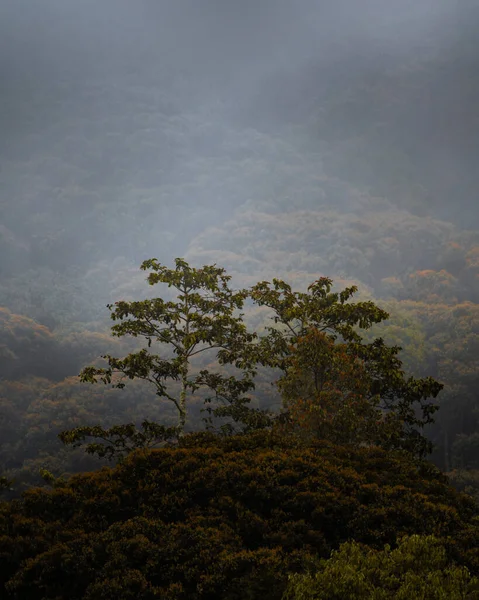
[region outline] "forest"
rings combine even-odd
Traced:
[[[284,0],[161,0],[102,0],[21,0],[0,5],[0,598],[28,600],[187,599],[358,600],[372,598],[479,599],[479,200],[479,41],[479,8],[474,1]]]

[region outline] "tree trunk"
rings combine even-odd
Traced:
[[[181,376],[181,388],[179,401],[179,405],[178,426],[180,430],[180,437],[183,436],[186,420],[186,408],[187,386],[188,365],[188,361],[185,361],[182,369]]]

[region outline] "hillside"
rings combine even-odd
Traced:
[[[38,467],[45,466],[58,475],[98,464],[65,450],[55,436],[61,431],[84,422],[111,425],[151,417],[168,419],[150,391],[94,390],[77,382],[78,371],[107,350],[129,351],[110,338],[107,302],[151,294],[138,267],[142,260],[155,256],[164,263],[183,255],[194,264],[217,263],[229,270],[238,286],[278,275],[300,288],[322,274],[332,277],[338,287],[354,281],[365,298],[373,298],[391,313],[391,322],[380,330],[387,340],[404,346],[403,361],[415,375],[432,375],[447,385],[439,398],[441,408],[428,434],[438,447],[433,456],[437,465],[468,486],[479,466],[478,425],[479,212],[477,206],[478,77],[477,5],[467,1],[452,10],[447,2],[381,3],[370,1],[361,16],[350,2],[325,3],[319,13],[315,2],[249,4],[249,12],[232,2],[229,11],[208,0],[198,10],[196,2],[141,3],[142,11],[133,11],[126,2],[102,8],[89,1],[82,6],[49,0],[40,7],[28,0],[16,6],[8,2],[1,8],[2,58],[0,208],[0,331],[1,471],[38,484]],[[281,399],[267,398],[276,408]]]
[[[185,437],[178,448],[135,453],[117,468],[76,476],[67,484],[58,481],[53,490],[30,490],[22,500],[0,505],[0,522],[3,534],[0,539],[1,585],[6,584],[6,598],[50,598],[74,600],[99,598],[184,600],[205,598],[228,600],[260,597],[281,600],[289,573],[300,573],[351,538],[377,549],[406,533],[433,534],[447,549],[447,560],[469,568],[472,574],[478,574],[477,508],[467,496],[458,493],[445,482],[445,478],[428,463],[417,464],[400,455],[388,454],[378,449],[346,450],[321,441],[307,448],[283,437],[262,433],[220,440],[208,434],[196,434]]]

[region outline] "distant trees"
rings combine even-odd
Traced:
[[[16,314],[5,308],[0,307],[0,378],[15,380],[20,378],[26,372],[40,376],[46,376],[54,377],[55,367],[58,368],[53,359],[59,357],[54,355],[56,348],[54,339],[48,328],[25,316]]]

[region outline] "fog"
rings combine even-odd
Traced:
[[[457,34],[458,5],[445,0],[395,1],[365,0],[360,1],[282,0],[245,1],[239,2],[214,0],[104,1],[45,0],[42,4],[30,0],[5,0],[0,8],[2,92],[4,97],[12,86],[25,87],[30,94],[66,79],[80,85],[92,78],[111,78],[121,82],[133,80],[151,85],[159,82],[158,74],[166,70],[196,78],[194,101],[209,99],[221,90],[225,92],[224,101],[236,102],[235,94],[248,97],[265,77],[291,70],[298,71],[312,62],[334,66],[343,61],[353,64],[360,54],[369,52],[373,61],[379,57],[412,54],[432,36],[447,49],[447,39]],[[18,89],[16,100],[21,104],[27,100]],[[357,76],[352,69],[348,75]],[[24,115],[19,111],[17,121]]]
[[[0,7],[0,152],[1,214],[6,238],[16,240],[8,255],[1,255],[6,274],[40,266],[63,270],[69,262],[86,268],[93,259],[119,257],[135,262],[152,255],[168,259],[188,251],[190,242],[210,226],[222,227],[242,207],[265,210],[314,209],[364,210],[364,202],[354,205],[356,195],[336,190],[336,195],[317,188],[317,176],[355,188],[357,194],[383,198],[384,206],[449,220],[462,227],[477,226],[478,93],[477,76],[478,53],[474,33],[479,11],[474,2],[366,0],[267,0],[259,1],[184,0],[140,1],[5,0]],[[67,246],[64,265],[55,254],[40,260],[34,240],[60,237]],[[289,165],[302,165],[302,174],[288,175]],[[304,190],[298,189],[297,179],[304,181]]]
[[[194,266],[217,263],[232,275],[235,288],[278,276],[303,289],[320,276],[332,277],[337,288],[358,284],[361,296],[385,305],[392,318],[381,332],[387,341],[402,346],[406,369],[421,377],[432,374],[445,383],[439,419],[430,436],[439,446],[434,460],[445,468],[468,464],[467,448],[477,448],[477,394],[479,310],[479,4],[476,0],[0,0],[0,409],[0,469],[38,482],[38,466],[47,456],[59,473],[82,469],[81,461],[59,454],[58,432],[85,422],[109,424],[162,416],[156,397],[130,385],[124,394],[79,386],[78,371],[112,347],[114,353],[133,345],[113,346],[107,303],[163,293],[147,286],[140,262],[154,257],[171,267],[174,257],[184,257]],[[258,395],[266,405],[272,393],[269,381]],[[265,327],[263,312],[253,315],[254,326]]]

